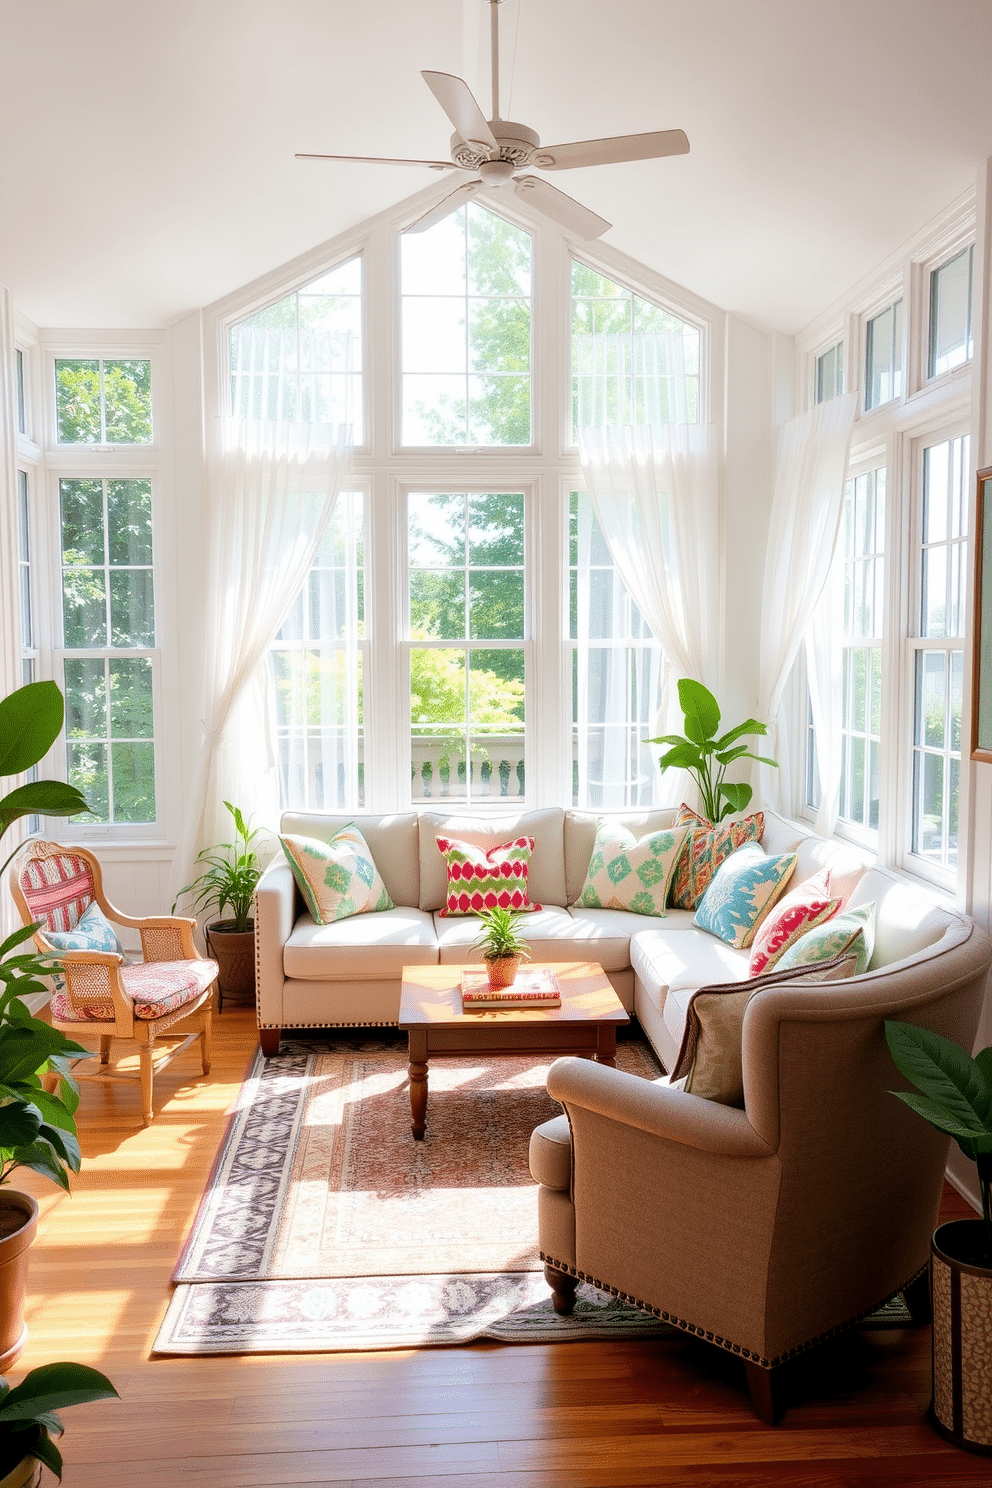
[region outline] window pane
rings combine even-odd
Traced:
[[[574,260],[572,266],[572,318],[573,440],[580,427],[599,428],[629,424],[697,422],[699,415],[700,334],[697,328]]]
[[[151,393],[151,363],[146,360],[129,360],[108,360],[103,363],[105,414],[105,438],[108,443],[136,444],[152,442]]]
[[[72,568],[63,571],[63,609],[64,643],[67,649],[85,649],[107,646],[108,639],[105,574],[103,570],[91,568]]]
[[[154,733],[153,718],[152,667],[150,658],[111,659],[109,666],[111,716],[111,734],[116,739],[151,739]]]
[[[90,659],[67,659],[64,664],[66,713],[65,726],[67,739],[104,737],[107,729],[106,691],[105,667],[102,660]]]
[[[18,541],[19,575],[20,644],[22,650],[29,650],[34,648],[31,562],[31,541],[29,484],[28,473],[20,469],[17,473],[18,491]]]
[[[91,810],[92,815],[75,819],[82,821],[108,822],[110,818],[109,797],[109,778],[107,762],[107,748],[105,744],[90,742],[70,742],[66,743],[68,782],[81,791]]]
[[[405,445],[506,446],[531,443],[531,310],[530,295],[532,240],[529,234],[472,202],[423,233],[405,233],[401,239],[403,417],[402,440]]]
[[[865,408],[872,409],[900,397],[902,392],[902,300],[900,299],[869,321],[867,326],[866,345]]]
[[[920,633],[927,637],[963,637],[965,625],[965,601],[967,498],[969,439],[967,434],[924,449],[923,480],[923,541],[920,560]]]
[[[363,444],[362,260],[358,256],[333,269],[306,286],[230,328],[231,407],[236,416],[351,425],[354,443]]]
[[[98,480],[61,480],[60,489],[62,560],[64,565],[103,565],[105,556],[104,535],[103,482]]]
[[[94,359],[57,359],[55,364],[57,435],[59,443],[100,443],[102,438],[100,362]]]
[[[930,376],[940,375],[969,360],[973,353],[972,322],[972,282],[974,249],[971,245],[931,273],[929,370]]]
[[[816,402],[820,403],[829,400],[843,392],[843,341],[839,343],[818,357],[816,364]]]
[[[122,565],[149,565],[152,560],[152,531],[151,482],[147,480],[112,480],[107,482],[109,553],[110,564]]]
[[[154,647],[155,641],[152,570],[148,569],[120,570],[110,572],[111,646],[116,647]]]
[[[154,771],[154,752],[152,743],[129,742],[112,744],[112,765],[114,821],[136,823],[154,821],[156,813]]]

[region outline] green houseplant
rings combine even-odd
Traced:
[[[70,1059],[89,1051],[30,1013],[22,998],[35,993],[46,994],[55,959],[24,948],[37,926],[24,926],[0,943],[0,1370],[9,1367],[23,1347],[26,1336],[23,1313],[28,1251],[37,1227],[38,1205],[32,1196],[7,1186],[18,1168],[32,1168],[68,1191],[70,1173],[79,1172],[80,1156],[74,1118],[79,1094],[70,1074]],[[0,702],[0,775],[18,775],[39,762],[52,746],[62,727],[65,707],[61,692],[53,681],[25,685]],[[0,835],[25,814],[74,815],[90,810],[79,791],[62,781],[38,780],[17,787],[0,798]]]
[[[262,871],[252,843],[259,834],[239,808],[227,801],[223,803],[233,819],[236,840],[201,850],[196,861],[204,870],[179,892],[172,906],[173,914],[181,896],[190,895],[193,911],[213,910],[218,917],[206,924],[205,933],[211,953],[218,962],[220,999],[225,995],[239,997],[254,996],[254,921],[252,917],[253,895]]]
[[[519,934],[519,926],[522,916],[520,912],[497,906],[477,912],[484,929],[473,943],[473,948],[482,950],[490,985],[494,987],[506,987],[513,984],[521,959],[530,959],[529,945]]]
[[[118,1391],[100,1371],[78,1363],[58,1362],[34,1368],[15,1388],[0,1378],[0,1488],[29,1488],[39,1482],[42,1463],[62,1481],[62,1457],[51,1436],[61,1435],[64,1428],[56,1411],[72,1405],[118,1396]]]
[[[931,1245],[931,1288],[934,1312],[932,1417],[940,1433],[968,1450],[992,1456],[992,1046],[973,1056],[948,1039],[919,1026],[887,1020],[884,1033],[895,1065],[916,1090],[891,1092],[925,1120],[955,1140],[962,1151],[977,1164],[983,1217],[946,1222],[935,1229]]]
[[[752,786],[741,782],[728,782],[725,778],[727,768],[736,761],[747,759],[777,768],[777,761],[753,754],[741,740],[750,735],[766,735],[766,725],[754,719],[748,719],[720,735],[721,712],[713,694],[700,682],[685,677],[678,681],[679,702],[684,718],[685,734],[660,736],[647,742],[668,745],[668,750],[659,760],[660,769],[679,768],[687,770],[696,781],[704,815],[714,824],[729,815],[745,810],[752,797]]]

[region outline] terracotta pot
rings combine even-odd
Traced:
[[[940,1434],[969,1451],[992,1456],[992,1271],[985,1249],[985,1225],[980,1219],[965,1219],[944,1224],[935,1229],[931,1245],[931,1284],[933,1303],[933,1387],[932,1420]]]
[[[212,923],[205,928],[209,953],[219,964],[219,1008],[225,997],[238,1002],[255,1002],[255,956],[253,923],[246,931],[235,931],[230,921]]]
[[[36,1458],[28,1456],[22,1459],[20,1463],[0,1480],[0,1488],[37,1488],[41,1481],[42,1463]]]
[[[34,1197],[20,1191],[0,1188],[0,1373],[4,1373],[13,1365],[23,1349],[27,1336],[27,1329],[23,1317],[26,1290],[29,1247],[35,1238],[39,1209]]]
[[[487,969],[489,985],[494,988],[504,988],[513,984],[522,958],[518,955],[489,958],[484,958]]]

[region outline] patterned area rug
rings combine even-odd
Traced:
[[[544,1090],[548,1061],[501,1055],[431,1061],[426,1138],[415,1143],[410,1133],[405,1039],[387,1034],[374,1040],[342,1037],[331,1043],[284,1042],[276,1059],[257,1059],[241,1091],[204,1198],[173,1276],[178,1284],[154,1347],[156,1354],[359,1351],[459,1344],[485,1337],[512,1343],[658,1337],[672,1330],[652,1316],[586,1284],[580,1287],[575,1312],[565,1319],[555,1315],[535,1245],[537,1189],[528,1172],[527,1151],[531,1130],[560,1110]],[[618,1043],[618,1066],[651,1079],[661,1073],[648,1045],[634,1036]],[[898,1301],[871,1322],[906,1323],[906,1311]]]
[[[241,1091],[208,1188],[172,1279],[179,1283],[155,1344],[155,1353],[292,1352],[377,1349],[460,1343],[484,1336],[513,1341],[659,1335],[668,1330],[657,1319],[589,1286],[581,1286],[575,1313],[566,1319],[555,1316],[536,1248],[536,1190],[526,1161],[531,1131],[561,1109],[545,1092],[549,1060],[501,1055],[431,1060],[427,1134],[421,1143],[411,1138],[405,1038],[383,1038],[283,1043],[279,1057],[256,1060]],[[618,1066],[649,1079],[662,1073],[648,1045],[632,1037],[618,1044]]]

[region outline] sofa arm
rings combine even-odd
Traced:
[[[296,919],[296,885],[289,864],[284,860],[273,860],[261,877],[255,891],[254,917],[255,923],[256,993],[258,1021],[263,1026],[281,1027],[283,1019],[284,947],[291,934]]]
[[[751,1126],[745,1111],[713,1102],[585,1059],[568,1057],[557,1060],[548,1072],[547,1087],[549,1094],[570,1110],[573,1106],[647,1133],[703,1152],[736,1158],[769,1158],[774,1151]]]

